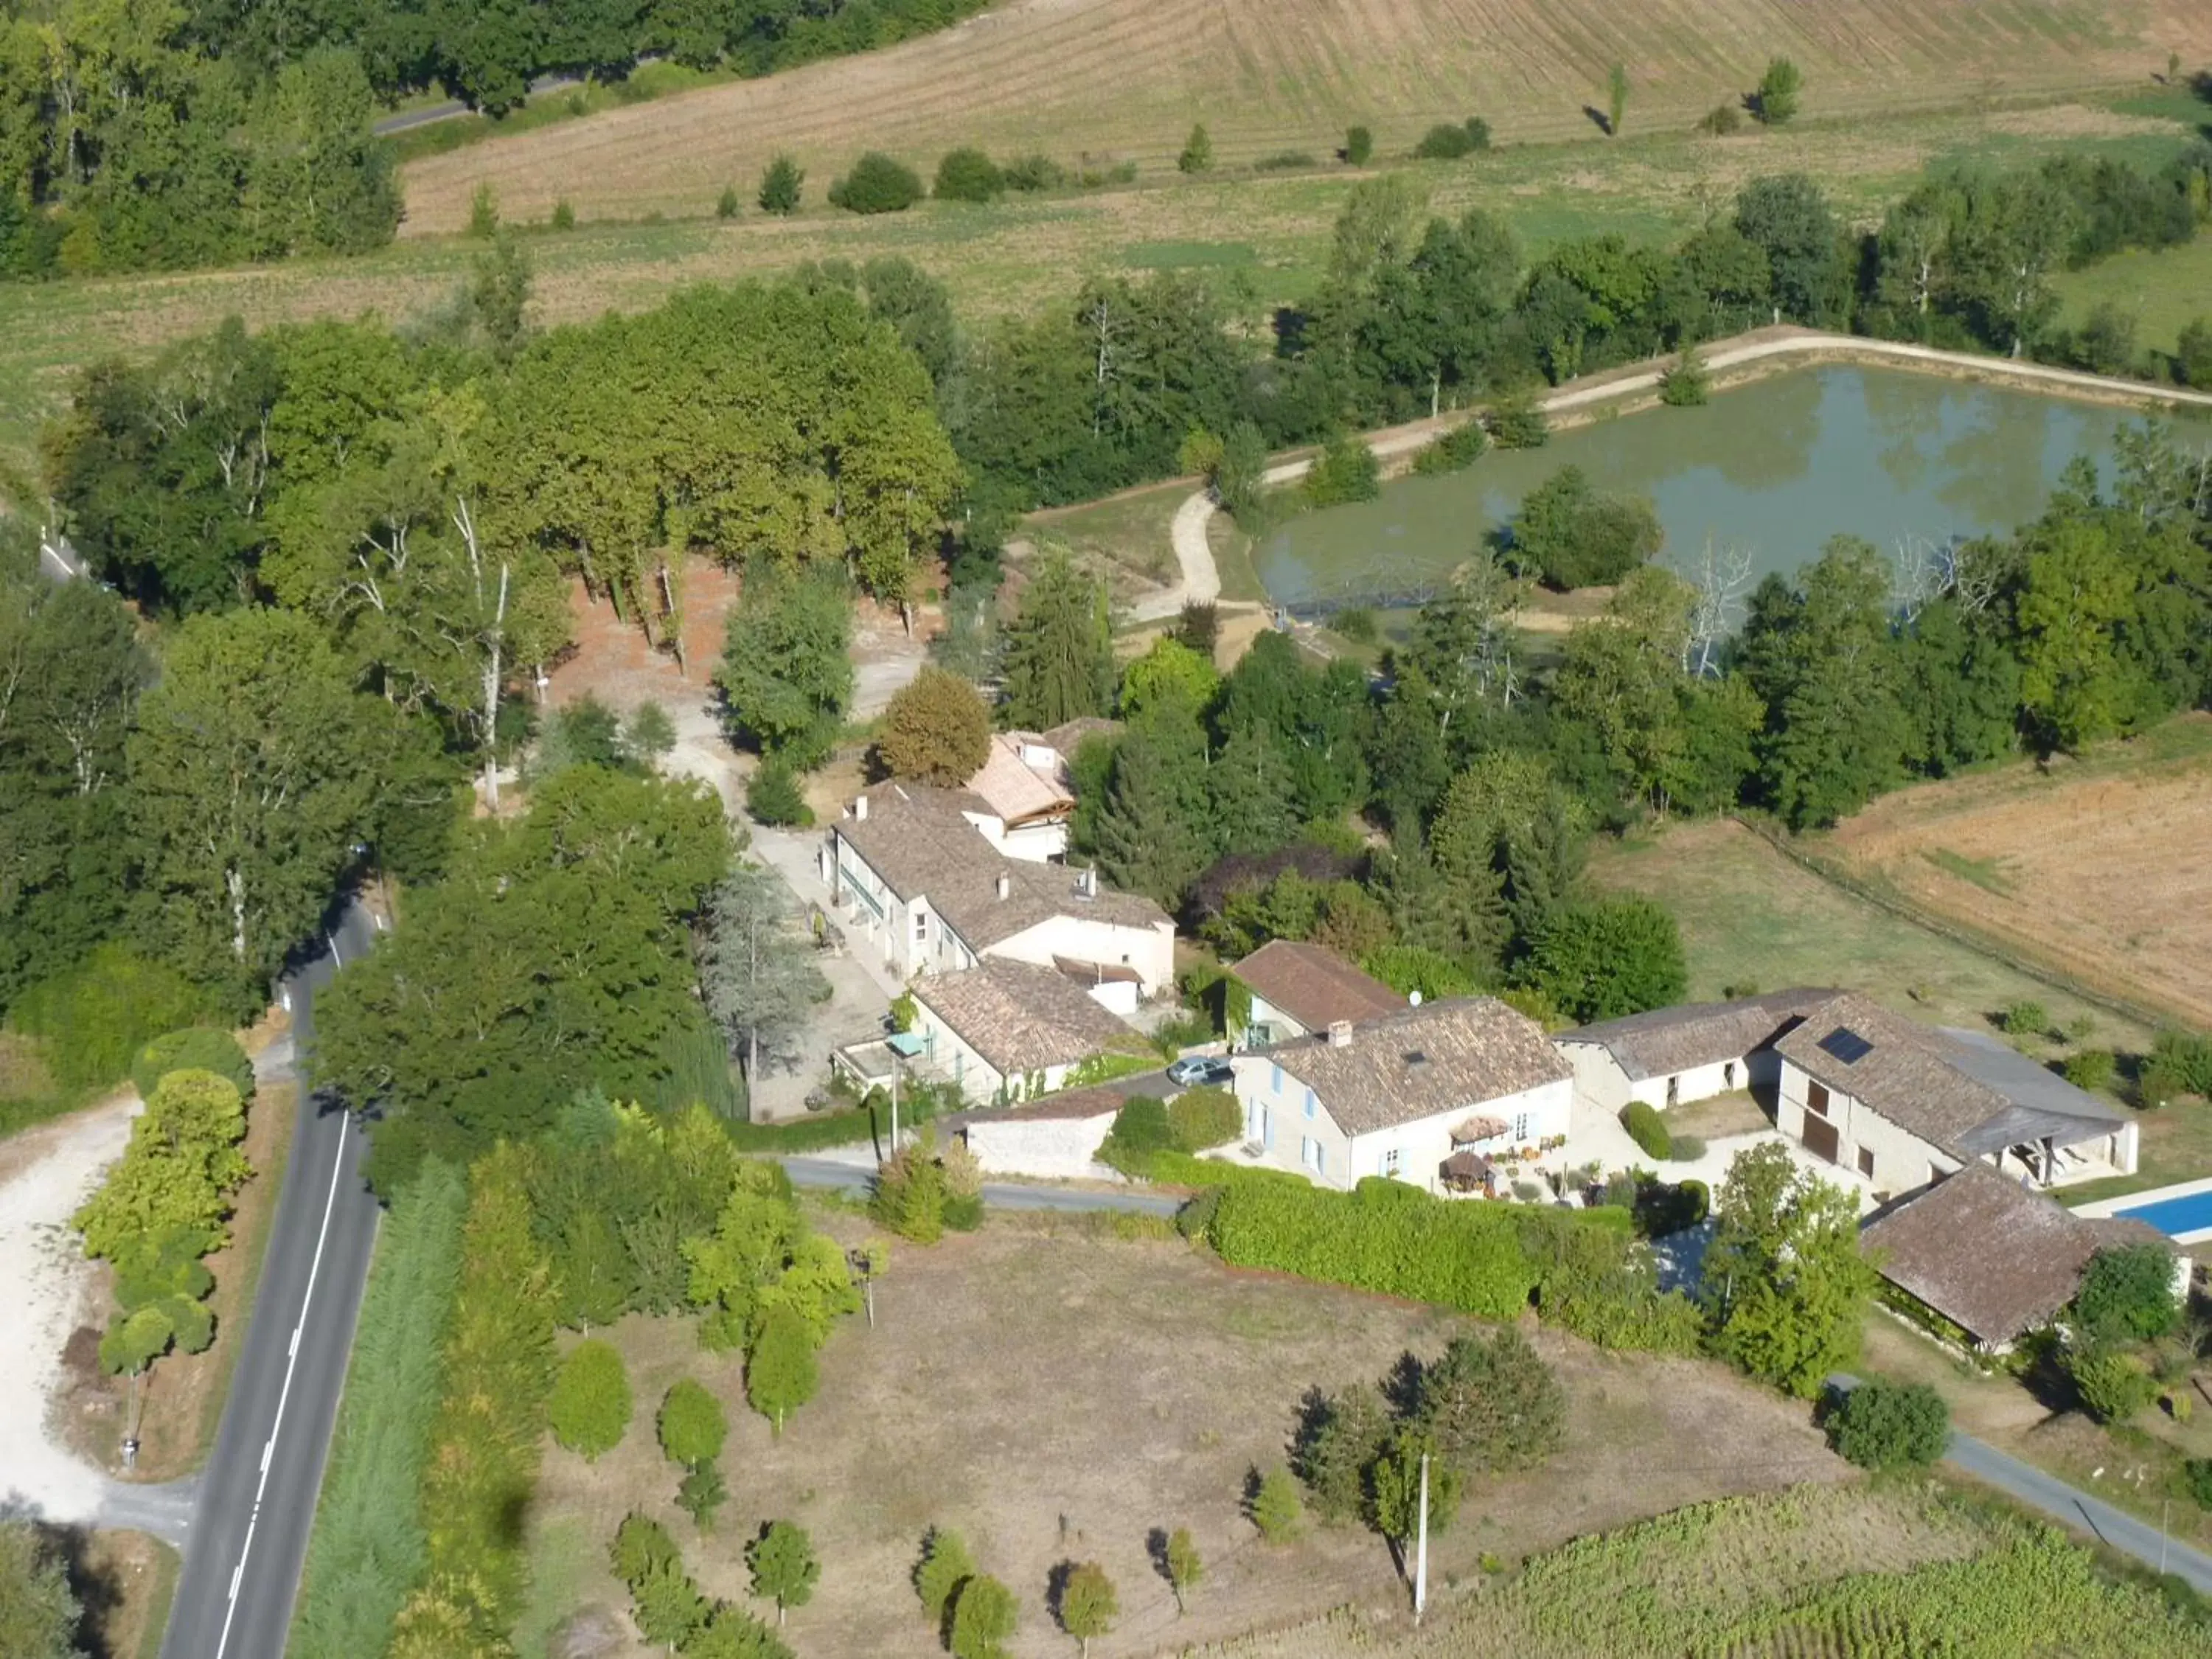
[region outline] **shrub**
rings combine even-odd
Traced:
[[[2063,1075],[2068,1082],[2081,1089],[2093,1092],[2108,1089],[2113,1082],[2117,1069],[2116,1057],[2109,1050],[2091,1049],[2080,1052],[2066,1060],[2063,1067]]]
[[[1477,116],[1458,125],[1439,124],[1431,127],[1416,146],[1413,155],[1419,160],[1456,160],[1490,148],[1490,131],[1486,122]]]
[[[1541,993],[1555,1006],[1580,1023],[1612,1018],[1679,1003],[1686,990],[1686,967],[1678,926],[1671,913],[1650,900],[1631,896],[1583,901],[1562,907],[1539,929],[1528,957],[1516,970],[1518,982]]]
[[[808,827],[814,822],[814,815],[804,798],[796,774],[780,757],[773,755],[764,757],[746,784],[746,809],[756,821],[767,825]]]
[[[557,200],[551,212],[550,225],[554,230],[562,232],[573,229],[575,223],[575,215],[572,204],[564,198]]]
[[[879,151],[864,153],[845,176],[833,184],[827,197],[831,205],[862,216],[904,211],[923,198],[924,191],[920,177],[910,168]]]
[[[1350,166],[1364,166],[1371,158],[1373,151],[1373,137],[1370,129],[1364,125],[1354,125],[1348,129],[1344,150],[1344,159]]]
[[[1273,172],[1310,169],[1319,166],[1316,157],[1310,153],[1300,151],[1285,151],[1270,154],[1257,160],[1254,164],[1255,172]]]
[[[2182,1466],[2183,1484],[2189,1495],[2201,1508],[2212,1510],[2212,1458],[2190,1458]]]
[[[1270,1543],[1285,1543],[1295,1538],[1302,1527],[1303,1510],[1295,1480],[1287,1468],[1277,1466],[1262,1477],[1254,1471],[1248,1513],[1264,1540]]]
[[[1802,88],[1802,76],[1791,59],[1778,57],[1771,60],[1753,95],[1757,115],[1764,125],[1786,125],[1797,112]]]
[[[917,1243],[933,1243],[941,1237],[945,1224],[945,1186],[943,1170],[933,1154],[933,1146],[926,1140],[901,1147],[881,1168],[870,1207],[875,1218],[891,1231]]]
[[[1104,1148],[1120,1160],[1139,1162],[1175,1144],[1176,1137],[1165,1102],[1149,1097],[1137,1097],[1126,1100],[1116,1114]]]
[[[1201,173],[1210,170],[1212,165],[1212,149],[1209,135],[1202,124],[1194,125],[1178,156],[1176,164],[1179,170],[1187,174]]]
[[[1006,174],[982,150],[971,147],[962,147],[947,153],[939,162],[933,191],[935,198],[981,204],[993,201],[1007,188]]]
[[[1243,1133],[1243,1115],[1235,1095],[1218,1088],[1202,1088],[1185,1091],[1167,1105],[1167,1124],[1174,1147],[1186,1153],[1194,1154],[1227,1144]]]
[[[774,215],[787,216],[795,211],[800,204],[805,173],[788,154],[777,154],[764,171],[756,199],[763,210]]]
[[[1698,122],[1696,130],[1707,136],[1725,137],[1737,134],[1742,127],[1742,113],[1738,103],[1732,100],[1717,105]]]
[[[2050,1031],[2052,1024],[2047,1011],[2039,1001],[2022,1000],[2008,1005],[2001,1013],[1999,1022],[2002,1030],[2010,1036],[2043,1036]]]
[[[2148,1107],[2162,1105],[2178,1095],[2212,1096],[2212,1041],[2178,1030],[2160,1031],[2137,1076],[2137,1090],[2142,1103]]]
[[[1598,491],[1581,467],[1571,464],[1525,495],[1511,524],[1508,560],[1522,574],[1538,576],[1548,586],[1562,591],[1617,582],[1659,550],[1664,533],[1648,500]]]
[[[1640,1234],[1648,1238],[1658,1238],[1685,1231],[1703,1222],[1710,1212],[1710,1193],[1705,1183],[1692,1180],[1676,1184],[1650,1176],[1638,1182],[1630,1204]],[[1674,1155],[1679,1158],[1686,1137],[1673,1137]]]
[[[173,1070],[205,1070],[221,1076],[236,1088],[242,1098],[251,1098],[256,1083],[251,1062],[231,1033],[207,1026],[193,1026],[170,1032],[145,1043],[131,1063],[131,1078],[142,1100],[150,1100],[161,1079]]]
[[[467,234],[471,237],[488,240],[495,235],[501,222],[496,194],[489,182],[479,181],[472,195]]]
[[[1066,170],[1057,162],[1041,154],[1032,154],[1007,162],[1000,173],[1006,189],[1026,193],[1041,192],[1062,187],[1067,180]]]
[[[2064,1366],[2082,1406],[2100,1420],[2109,1424],[2125,1422],[2150,1404],[2158,1391],[2156,1380],[2135,1356],[2120,1348],[2094,1343],[2069,1352]]]
[[[1364,606],[1355,606],[1337,612],[1329,617],[1329,626],[1342,637],[1363,644],[1373,644],[1379,636],[1379,624],[1374,611]]]
[[[726,1418],[720,1401],[701,1383],[687,1376],[672,1386],[665,1396],[656,1419],[657,1438],[666,1457],[688,1468],[714,1462],[724,1447],[727,1431]]]
[[[1488,434],[1500,449],[1525,449],[1543,447],[1548,440],[1550,429],[1547,416],[1531,397],[1525,394],[1516,394],[1497,399],[1484,418]]]
[[[1358,437],[1346,433],[1329,439],[1303,481],[1303,492],[1310,506],[1319,507],[1376,498],[1380,493],[1380,465],[1374,454]]]
[[[2072,1305],[2075,1322],[2094,1340],[2115,1342],[2154,1340],[2172,1331],[2183,1312],[2174,1285],[2175,1262],[2165,1245],[2141,1243],[2097,1250],[2087,1263]]]
[[[1663,1160],[1670,1157],[1672,1148],[1671,1136],[1660,1112],[1647,1103],[1638,1100],[1630,1102],[1619,1114],[1619,1121],[1641,1150],[1652,1158]]]
[[[570,1352],[558,1370],[548,1405],[549,1419],[556,1442],[590,1462],[617,1445],[627,1431],[634,1405],[623,1358],[611,1343],[595,1339],[582,1342]]]
[[[1676,363],[1662,374],[1660,384],[1661,402],[1670,407],[1703,406],[1709,401],[1710,379],[1694,347],[1685,347]]]
[[[1829,1414],[1826,1426],[1832,1448],[1850,1462],[1863,1468],[1879,1470],[1929,1466],[1940,1460],[1948,1448],[1950,1422],[1948,1405],[1931,1385],[1865,1382],[1847,1394]]]
[[[763,1318],[747,1355],[744,1379],[748,1400],[757,1412],[769,1418],[778,1436],[786,1416],[811,1400],[819,1383],[813,1336],[799,1316],[787,1307],[775,1307]]]
[[[144,1045],[162,1033],[196,1024],[210,1012],[202,994],[174,970],[112,942],[102,945],[71,969],[25,989],[9,1010],[9,1022],[17,1030],[42,1040],[45,1060],[57,1082],[69,1089],[102,1088],[130,1075],[133,1058]]]
[[[943,1631],[962,1586],[975,1574],[972,1557],[959,1534],[940,1528],[933,1528],[924,1538],[922,1552],[914,1573],[914,1583],[932,1626]]]
[[[1412,468],[1417,475],[1433,475],[1463,470],[1486,452],[1492,441],[1480,420],[1468,420],[1448,431],[1417,453]]]

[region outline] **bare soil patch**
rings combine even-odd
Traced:
[[[1753,1133],[1772,1127],[1772,1120],[1747,1091],[1741,1091],[1669,1109],[1664,1115],[1668,1128],[1674,1136],[1689,1135],[1709,1141],[1729,1136]]]
[[[2132,765],[2124,751],[2095,763],[2021,768],[1899,792],[1838,827],[1830,842],[1850,868],[1879,877],[1912,902],[1997,939],[2023,956],[2136,1001],[2152,1004],[2200,1025],[2212,1024],[2212,761],[2201,755]]]
[[[1402,1595],[1385,1546],[1364,1530],[1320,1528],[1285,1549],[1261,1546],[1239,1504],[1246,1470],[1280,1462],[1304,1390],[1378,1376],[1406,1350],[1432,1355],[1468,1323],[1435,1310],[1273,1275],[1230,1272],[1179,1243],[1117,1240],[1076,1225],[995,1222],[981,1233],[900,1253],[878,1288],[876,1329],[848,1322],[822,1355],[822,1390],[776,1439],[743,1405],[740,1366],[696,1349],[689,1322],[628,1320],[614,1334],[629,1357],[639,1414],[624,1444],[594,1465],[550,1451],[530,1525],[544,1560],[569,1583],[573,1607],[627,1609],[627,1595],[603,1566],[605,1541],[633,1506],[660,1516],[684,1541],[690,1569],[711,1594],[744,1595],[743,1543],[768,1518],[792,1518],[810,1529],[825,1566],[815,1601],[791,1614],[789,1640],[802,1652],[924,1656],[939,1650],[907,1584],[923,1531],[935,1523],[955,1528],[1024,1603],[1018,1655],[1058,1657],[1066,1648],[1042,1606],[1048,1573],[1062,1559],[1099,1559],[1121,1589],[1121,1628],[1092,1650],[1103,1659],[1222,1638],[1346,1604],[1390,1607]],[[1474,1574],[1484,1553],[1510,1558],[1705,1498],[1844,1476],[1802,1410],[1704,1362],[1607,1357],[1555,1333],[1531,1330],[1571,1396],[1567,1449],[1543,1471],[1478,1484],[1431,1553],[1435,1577]],[[723,1461],[732,1495],[717,1531],[702,1538],[672,1505],[677,1474],[654,1446],[649,1417],[667,1387],[686,1373],[701,1378],[729,1404],[733,1431]],[[1181,1526],[1191,1528],[1208,1570],[1183,1619],[1146,1557],[1147,1533]]]
[[[1898,0],[1830,0],[1815,9],[1782,0],[1389,0],[1384,4],[1231,0],[1199,8],[1165,0],[1013,0],[954,27],[880,52],[817,64],[763,80],[736,82],[520,133],[413,162],[406,169],[408,236],[459,229],[477,182],[490,182],[507,214],[541,219],[563,197],[584,216],[634,216],[647,206],[702,213],[727,181],[747,195],[773,153],[788,149],[806,167],[811,201],[863,149],[879,147],[925,167],[956,144],[1134,162],[1146,175],[1170,174],[1194,112],[1202,113],[1224,169],[1290,150],[1331,158],[1349,122],[1369,124],[1382,155],[1403,154],[1431,123],[1481,112],[1505,141],[1600,137],[1586,113],[1613,61],[1628,63],[1635,81],[1627,131],[1685,130],[1704,112],[1752,86],[1770,54],[1788,53],[1806,73],[1808,116],[2002,100],[2094,85],[2136,82],[2172,48],[2193,63],[2212,50],[2212,21],[2196,0],[2142,0],[2122,15],[2091,0],[1957,0],[1936,7]],[[1592,189],[1620,188],[1611,169],[1591,169]]]

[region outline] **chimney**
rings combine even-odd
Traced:
[[[869,799],[866,793],[860,793],[854,801],[853,810],[854,817],[858,821],[866,821],[868,816]]]
[[[1076,893],[1083,898],[1094,898],[1097,895],[1097,873],[1095,868],[1086,866],[1078,870],[1076,877]]]
[[[1352,1039],[1352,1024],[1348,1020],[1337,1020],[1330,1023],[1327,1029],[1327,1040],[1329,1047],[1338,1048],[1350,1048]]]
[[[1002,902],[1011,897],[1012,884],[1011,874],[1002,871],[996,878],[995,885],[997,898]]]

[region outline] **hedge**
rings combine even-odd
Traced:
[[[231,1033],[210,1026],[190,1026],[155,1037],[143,1046],[131,1063],[131,1076],[142,1100],[150,1100],[160,1079],[174,1070],[198,1069],[212,1072],[231,1082],[243,1098],[250,1099],[254,1092],[255,1079],[251,1061]]]
[[[1659,1111],[1645,1102],[1632,1099],[1621,1111],[1619,1120],[1624,1128],[1646,1154],[1656,1159],[1665,1160],[1670,1157],[1672,1147],[1671,1133]]]

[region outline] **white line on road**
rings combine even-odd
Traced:
[[[237,1565],[232,1577],[227,1610],[214,1659],[222,1659],[235,1613],[237,1600],[258,1522],[258,1516],[289,1397],[300,1345],[298,1336],[307,1320],[343,1170],[348,1118],[343,1112],[337,1119],[338,1146],[324,1214],[296,1327],[269,1442],[265,1445],[252,1510]]]

